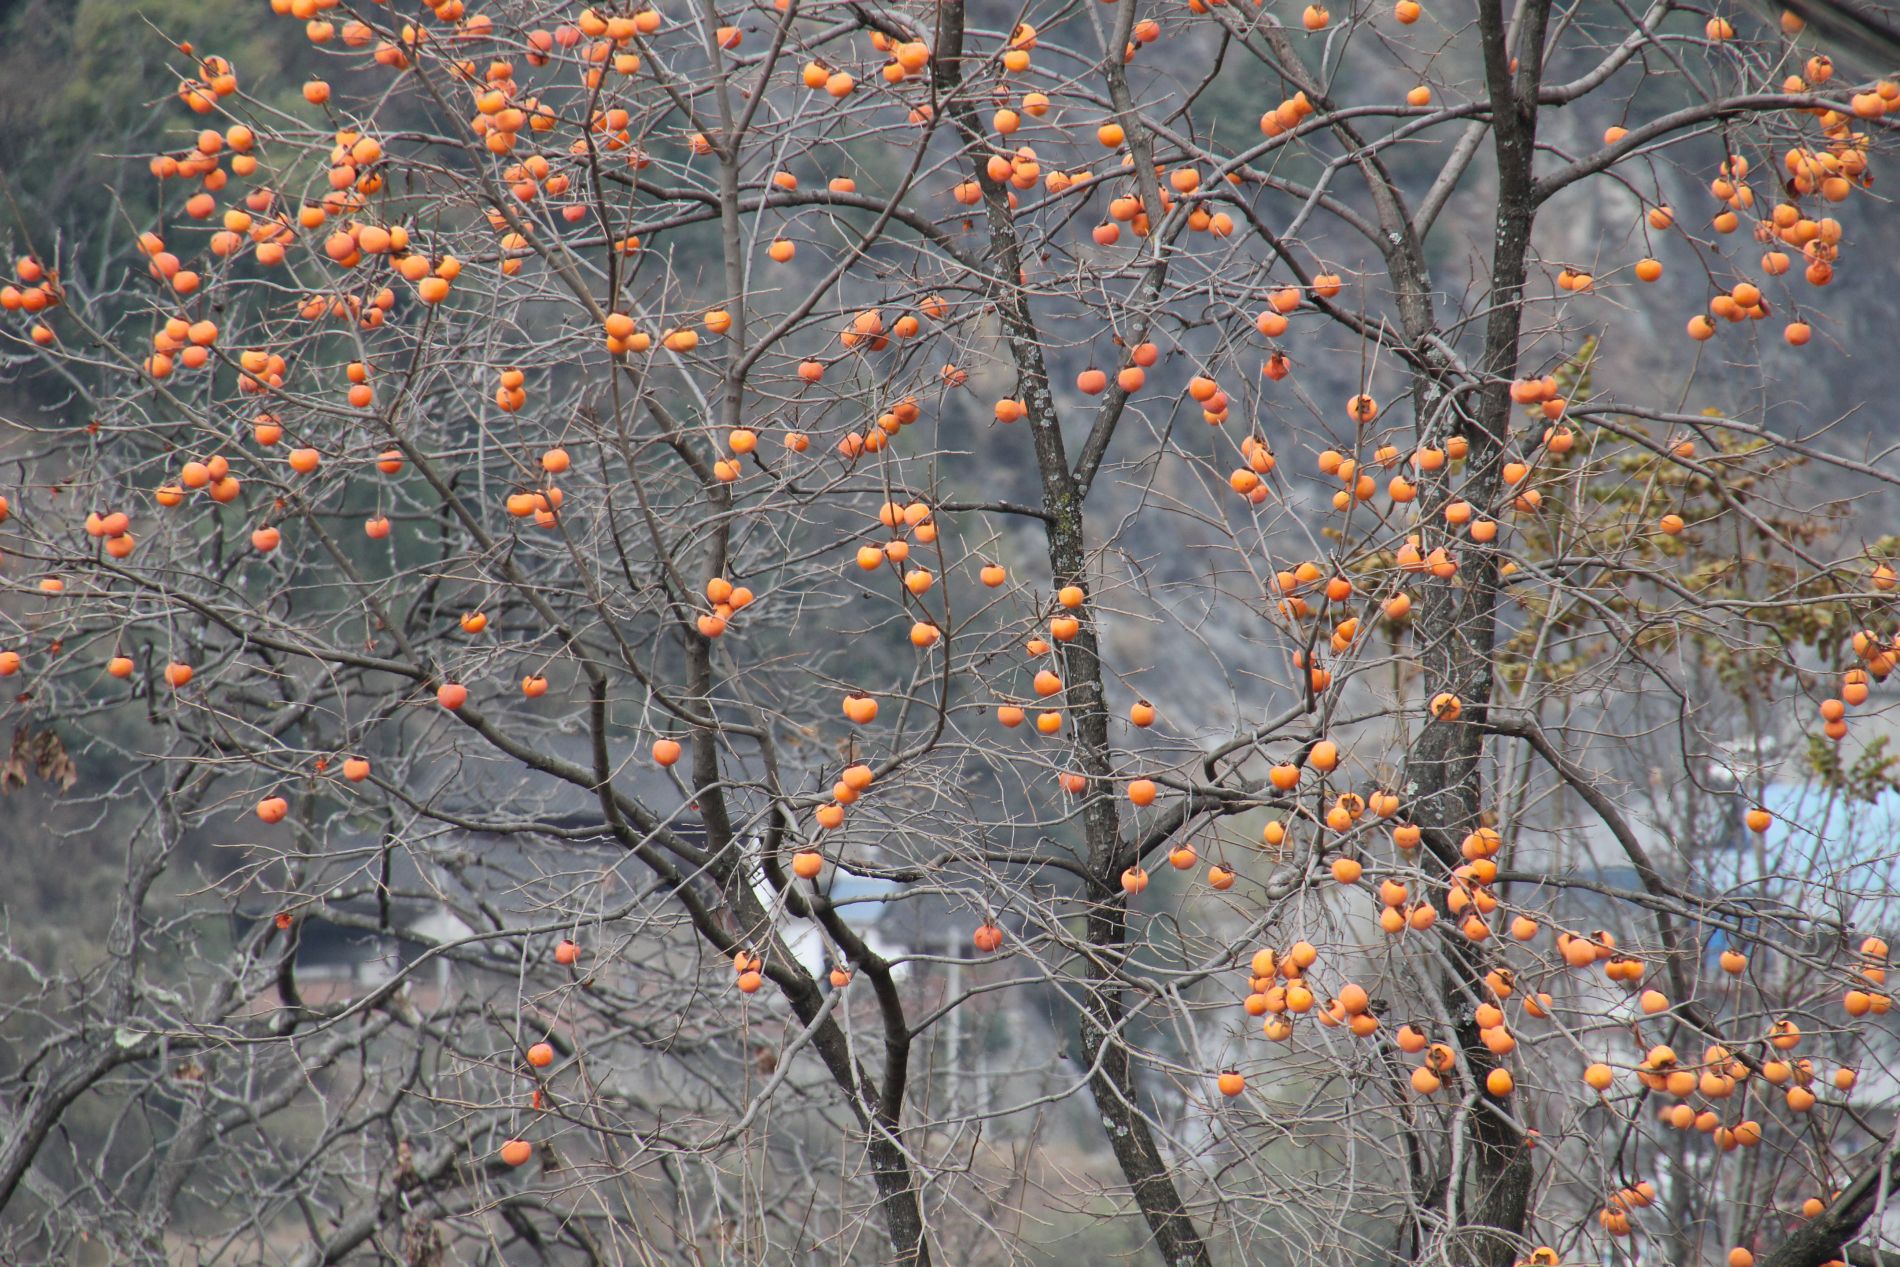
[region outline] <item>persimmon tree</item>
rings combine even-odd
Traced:
[[[16,739],[6,779],[48,799],[43,863],[104,837],[119,860],[84,956],[9,939],[0,1257],[37,1262],[102,1244],[113,1261],[1037,1262],[1072,1244],[1177,1266],[1311,1262],[1874,1262],[1896,1166],[1886,963],[1896,858],[1883,827],[1895,777],[1877,697],[1898,656],[1890,451],[1787,388],[1877,344],[1832,283],[1887,212],[1869,191],[1900,87],[1834,63],[1801,22],[1674,5],[1247,5],[868,3],[390,6],[271,0],[329,68],[303,85],[250,84],[207,32],[177,32],[176,147],[147,158],[162,212],[21,244],[5,332],[47,408],[9,421],[2,654]],[[306,979],[305,937],[320,926],[416,947],[385,979],[344,991]]]

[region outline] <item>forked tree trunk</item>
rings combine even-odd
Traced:
[[[1531,0],[1522,8],[1516,33],[1508,29],[1499,0],[1481,0],[1478,19],[1489,95],[1498,190],[1488,315],[1479,370],[1484,382],[1469,404],[1452,403],[1470,448],[1466,482],[1457,495],[1479,506],[1494,506],[1503,488],[1501,472],[1512,416],[1509,384],[1517,372],[1523,290],[1535,207],[1532,163],[1547,0]],[[1421,731],[1410,757],[1405,797],[1442,863],[1457,866],[1463,837],[1481,824],[1485,801],[1482,722],[1495,693],[1493,665],[1499,592],[1498,563],[1487,551],[1460,559],[1457,581],[1427,586],[1414,623],[1424,676],[1424,698],[1446,690],[1466,701],[1468,724],[1429,723]],[[1473,1001],[1483,998],[1490,954],[1448,928],[1457,972],[1446,984],[1445,1007],[1454,1019],[1475,1102],[1469,1115],[1467,1173],[1449,1176],[1456,1214],[1445,1251],[1451,1263],[1485,1267],[1507,1267],[1519,1257],[1533,1175],[1530,1146],[1502,1113],[1510,1101],[1493,1099],[1482,1083],[1498,1063],[1480,1038]],[[1427,486],[1427,507],[1439,507],[1447,497],[1442,476]],[[1424,548],[1459,546],[1446,535],[1434,542],[1428,527]],[[1426,524],[1439,522],[1428,510]]]

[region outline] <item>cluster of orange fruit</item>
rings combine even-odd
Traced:
[[[1873,684],[1886,681],[1900,661],[1900,633],[1886,640],[1869,630],[1860,630],[1853,635],[1849,643],[1851,650],[1861,661],[1861,665],[1842,671],[1838,695],[1821,700],[1818,710],[1826,738],[1839,743],[1848,733],[1848,708],[1861,706],[1870,698]],[[1896,573],[1891,565],[1881,561],[1873,568],[1870,580],[1874,589],[1883,592],[1891,591],[1896,585]]]
[[[1789,200],[1780,202],[1754,224],[1754,237],[1768,247],[1759,262],[1766,278],[1789,274],[1793,263],[1784,247],[1798,251],[1804,263],[1803,278],[1815,288],[1832,282],[1845,230],[1837,219],[1805,213],[1798,200],[1816,196],[1828,203],[1843,203],[1856,187],[1871,187],[1868,134],[1853,130],[1854,119],[1877,119],[1900,105],[1900,83],[1881,81],[1871,90],[1853,95],[1853,115],[1818,107],[1803,110],[1818,120],[1822,143],[1816,146],[1792,145],[1781,155]],[[1693,340],[1706,341],[1716,335],[1718,321],[1736,323],[1767,318],[1772,309],[1760,285],[1746,279],[1713,296],[1707,312],[1690,317],[1686,331]],[[1721,207],[1710,222],[1718,234],[1734,234],[1756,207],[1755,193],[1747,181],[1751,165],[1743,154],[1725,157],[1708,188]],[[1790,94],[1804,94],[1833,77],[1831,60],[1818,56],[1808,59],[1805,76],[1790,76],[1781,87]],[[1813,338],[1810,324],[1797,318],[1786,322],[1782,336],[1791,346],[1804,346]],[[1659,205],[1646,212],[1647,227],[1660,233],[1674,227],[1676,217],[1670,207]],[[1639,260],[1633,270],[1640,281],[1653,283],[1663,275],[1662,263],[1652,256]],[[1609,145],[1622,140],[1626,130],[1612,127],[1604,138]]]
[[[735,975],[735,983],[740,992],[747,994],[757,993],[764,981],[762,958],[750,950],[741,950],[733,957],[733,967]]]
[[[1292,1017],[1306,1014],[1319,1007],[1323,1020],[1332,1025],[1345,1024],[1360,1037],[1369,1037],[1379,1029],[1367,992],[1355,983],[1345,983],[1335,997],[1320,1005],[1307,973],[1318,962],[1318,950],[1310,941],[1298,940],[1283,952],[1266,947],[1255,952],[1248,963],[1249,989],[1242,1006],[1249,1016],[1264,1017],[1263,1033],[1274,1042],[1286,1041],[1293,1033]]]
[[[748,607],[754,600],[754,593],[747,587],[734,585],[723,577],[714,577],[705,585],[705,594],[711,609],[697,616],[697,627],[702,636],[711,639],[724,635],[732,616]]]
[[[54,272],[46,268],[33,256],[21,256],[15,260],[14,273],[19,285],[8,284],[0,288],[0,310],[36,316],[60,305],[64,298],[64,292]],[[55,342],[55,333],[44,320],[35,320],[29,328],[29,335],[36,344],[46,346]]]
[[[844,824],[847,807],[857,802],[874,781],[874,772],[868,764],[857,763],[845,768],[831,790],[831,800],[817,807],[815,818],[820,830],[835,830]],[[859,695],[846,697],[846,714],[854,721],[874,719],[877,711],[876,700]],[[822,863],[822,857],[805,860],[804,866],[815,876]],[[800,868],[795,859],[795,872]]]

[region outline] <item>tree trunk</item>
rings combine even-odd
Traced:
[[[1549,5],[1543,0],[1525,4],[1515,58],[1499,0],[1482,0],[1479,13],[1499,186],[1487,324],[1475,407],[1452,401],[1470,448],[1467,478],[1458,495],[1480,507],[1495,506],[1503,489],[1501,469],[1511,421],[1510,380],[1516,375],[1523,289],[1534,210],[1533,166],[1540,49]],[[1490,957],[1479,942],[1466,944],[1450,930],[1458,971],[1444,991],[1477,1099],[1468,1117],[1469,1158],[1466,1173],[1450,1177],[1460,1196],[1449,1261],[1479,1267],[1508,1267],[1519,1255],[1533,1175],[1530,1147],[1500,1112],[1510,1101],[1493,1100],[1483,1081],[1500,1063],[1481,1040],[1472,1000],[1483,997]],[[1499,588],[1497,556],[1485,550],[1460,558],[1456,580],[1426,585],[1415,626],[1427,698],[1446,690],[1466,701],[1468,721],[1481,724],[1494,693],[1493,661]],[[1411,752],[1406,800],[1447,868],[1459,864],[1459,840],[1481,825],[1485,798],[1481,725],[1427,722]],[[1462,546],[1439,528],[1427,527],[1423,548]],[[1447,497],[1441,477],[1426,501],[1439,507]],[[1428,526],[1442,522],[1427,513]]]

